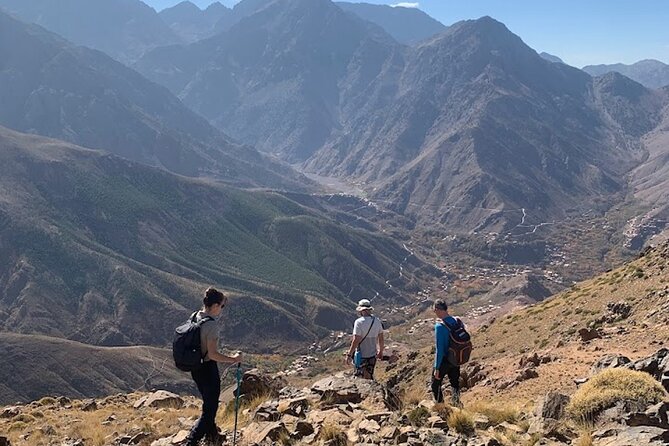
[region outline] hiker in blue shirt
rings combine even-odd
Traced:
[[[460,386],[459,382],[460,374],[460,367],[452,364],[449,360],[449,347],[450,339],[449,326],[457,325],[458,321],[448,313],[448,307],[445,301],[441,300],[436,300],[433,305],[433,310],[439,319],[435,325],[435,340],[436,344],[435,357],[431,387],[434,398],[437,403],[442,403],[444,399],[443,397],[442,386],[443,379],[447,376],[450,383],[452,395],[452,404],[455,406],[460,406]]]

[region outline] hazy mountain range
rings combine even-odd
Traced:
[[[219,284],[234,297],[224,329],[226,339],[250,349],[287,348],[297,341],[312,341],[334,329],[347,327],[355,300],[365,297],[400,303],[406,291],[420,287],[416,269],[428,279],[434,272],[385,235],[335,222],[326,215],[272,192],[248,192],[202,180],[189,179],[100,152],[0,128],[0,245],[3,259],[0,269],[0,330],[29,334],[37,333],[100,345],[167,344],[176,325],[199,305],[201,292],[209,284]]]
[[[0,68],[0,124],[18,130],[61,139],[91,148],[102,149],[133,160],[160,167],[189,176],[212,176],[236,184],[299,188],[309,183],[293,171],[247,147],[235,143],[185,106],[164,88],[150,82],[137,73],[100,52],[73,45],[39,27],[23,24],[0,12],[0,57],[3,62]]]
[[[659,61],[650,59],[652,60],[645,60],[629,65],[622,64],[602,65],[591,65],[583,67],[583,70],[594,76],[599,76],[611,72],[617,72],[636,81],[649,88],[655,89],[660,87],[669,86],[669,65]]]
[[[566,208],[591,207],[592,200],[607,202],[626,188],[623,176],[642,161],[644,152],[638,138],[658,124],[665,97],[617,77],[596,81],[580,70],[546,61],[501,24],[489,18],[455,24],[442,33],[416,46],[402,46],[382,29],[345,12],[328,0],[278,0],[266,3],[225,32],[189,46],[171,46],[151,51],[135,67],[149,78],[168,87],[188,105],[234,137],[318,173],[363,181],[374,197],[402,212],[438,221],[454,228],[500,229],[520,222],[520,213],[508,214],[507,210],[527,208],[535,222],[560,217]],[[622,114],[618,106],[621,102],[635,105]],[[248,0],[237,7],[258,5]]]

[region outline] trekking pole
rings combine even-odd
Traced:
[[[234,420],[233,441],[233,446],[236,446],[237,433],[238,421],[238,415],[240,403],[241,383],[242,378],[241,363],[237,363],[236,380],[237,388],[235,394],[235,416]]]

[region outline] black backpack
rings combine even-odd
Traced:
[[[459,366],[468,362],[470,358],[473,347],[470,334],[467,331],[462,321],[458,318],[454,318],[456,322],[455,324],[448,324],[442,321],[442,322],[448,329],[450,338],[449,343],[448,360],[452,365]]]
[[[201,340],[200,333],[201,325],[208,321],[214,321],[213,317],[207,316],[203,317],[200,321],[197,321],[197,311],[189,319],[186,323],[176,328],[175,336],[173,342],[173,356],[177,369],[188,372],[198,370],[202,365],[204,361],[201,346]]]

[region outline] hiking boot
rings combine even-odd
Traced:
[[[453,387],[452,391],[452,395],[451,400],[452,406],[460,408],[464,407],[463,406],[460,399],[460,390],[458,389],[454,389]]]

